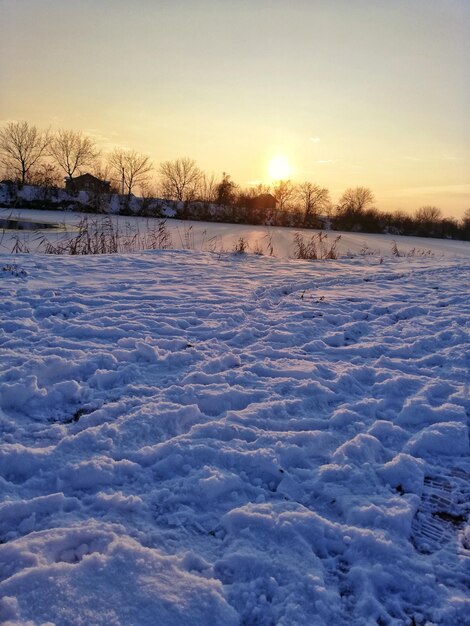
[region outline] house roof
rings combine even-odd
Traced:
[[[86,173],[72,178],[67,176],[66,180],[80,181],[87,180],[93,180],[102,183],[110,182],[98,178],[89,173]]]
[[[271,200],[276,200],[275,196],[272,195],[274,194],[268,193],[263,193],[255,197],[256,199]]]

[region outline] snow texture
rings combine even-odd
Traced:
[[[470,468],[468,432],[469,262],[465,258],[357,259],[313,263],[247,255],[219,254],[181,250],[92,257],[2,256],[0,268],[0,623],[14,625],[280,625],[468,625],[470,606],[468,595],[470,543],[468,504]]]

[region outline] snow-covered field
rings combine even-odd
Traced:
[[[469,502],[469,243],[422,241],[419,247],[434,248],[434,258],[359,258],[320,262],[182,250],[162,250],[125,255],[72,257],[4,254],[0,256],[0,624],[232,626],[468,625],[470,610],[468,595],[470,551]]]
[[[294,236],[298,231],[306,239],[319,231],[288,228],[185,221],[170,219],[165,219],[165,227],[169,235],[169,247],[178,249],[183,248],[201,251],[232,251],[241,237],[248,245],[248,252],[262,251],[265,255],[270,253],[269,244],[272,244],[274,256],[278,258],[294,258]],[[44,237],[49,241],[54,242],[76,236],[77,225],[85,217],[92,222],[107,219],[112,221],[115,231],[132,238],[134,234],[138,235],[134,247],[138,247],[140,237],[144,238],[150,230],[156,228],[161,220],[128,216],[85,214],[71,212],[0,208],[0,218],[16,218],[60,225],[60,229],[56,232],[49,230],[37,233],[31,231],[17,232],[0,230],[0,253],[11,252],[15,244],[14,235],[18,236],[21,245],[25,244],[27,251],[34,252],[40,250],[40,244]],[[337,236],[341,236],[336,247],[340,256],[367,254],[378,257],[392,256],[392,246],[395,241],[401,253],[425,255],[430,251],[435,256],[456,256],[470,258],[470,243],[463,241],[389,235],[328,231],[328,240],[331,244]]]

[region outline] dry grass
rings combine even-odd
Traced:
[[[295,233],[294,238],[294,255],[296,259],[313,260],[338,259],[337,245],[342,235],[337,236],[333,241],[329,240],[326,233],[321,232],[313,234],[310,238],[305,238],[301,233]]]
[[[393,241],[391,249],[393,256],[398,257],[405,257],[409,258],[412,257],[431,258],[435,256],[431,249],[427,249],[413,248],[405,252],[399,249],[397,245],[396,241]]]
[[[164,221],[160,221],[155,227],[147,228],[143,235],[136,229],[127,224],[122,231],[110,217],[91,218],[87,216],[80,220],[77,233],[71,237],[67,237],[58,241],[52,242],[44,238],[41,243],[46,254],[69,255],[82,255],[128,253],[140,250],[159,249],[167,249],[172,247],[172,239]]]
[[[233,252],[237,254],[244,254],[248,251],[249,247],[247,240],[242,237],[240,237],[233,247]]]

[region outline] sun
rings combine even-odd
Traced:
[[[288,160],[285,156],[279,155],[272,158],[269,163],[268,168],[268,174],[272,181],[280,180],[288,179],[291,172],[291,167]]]

